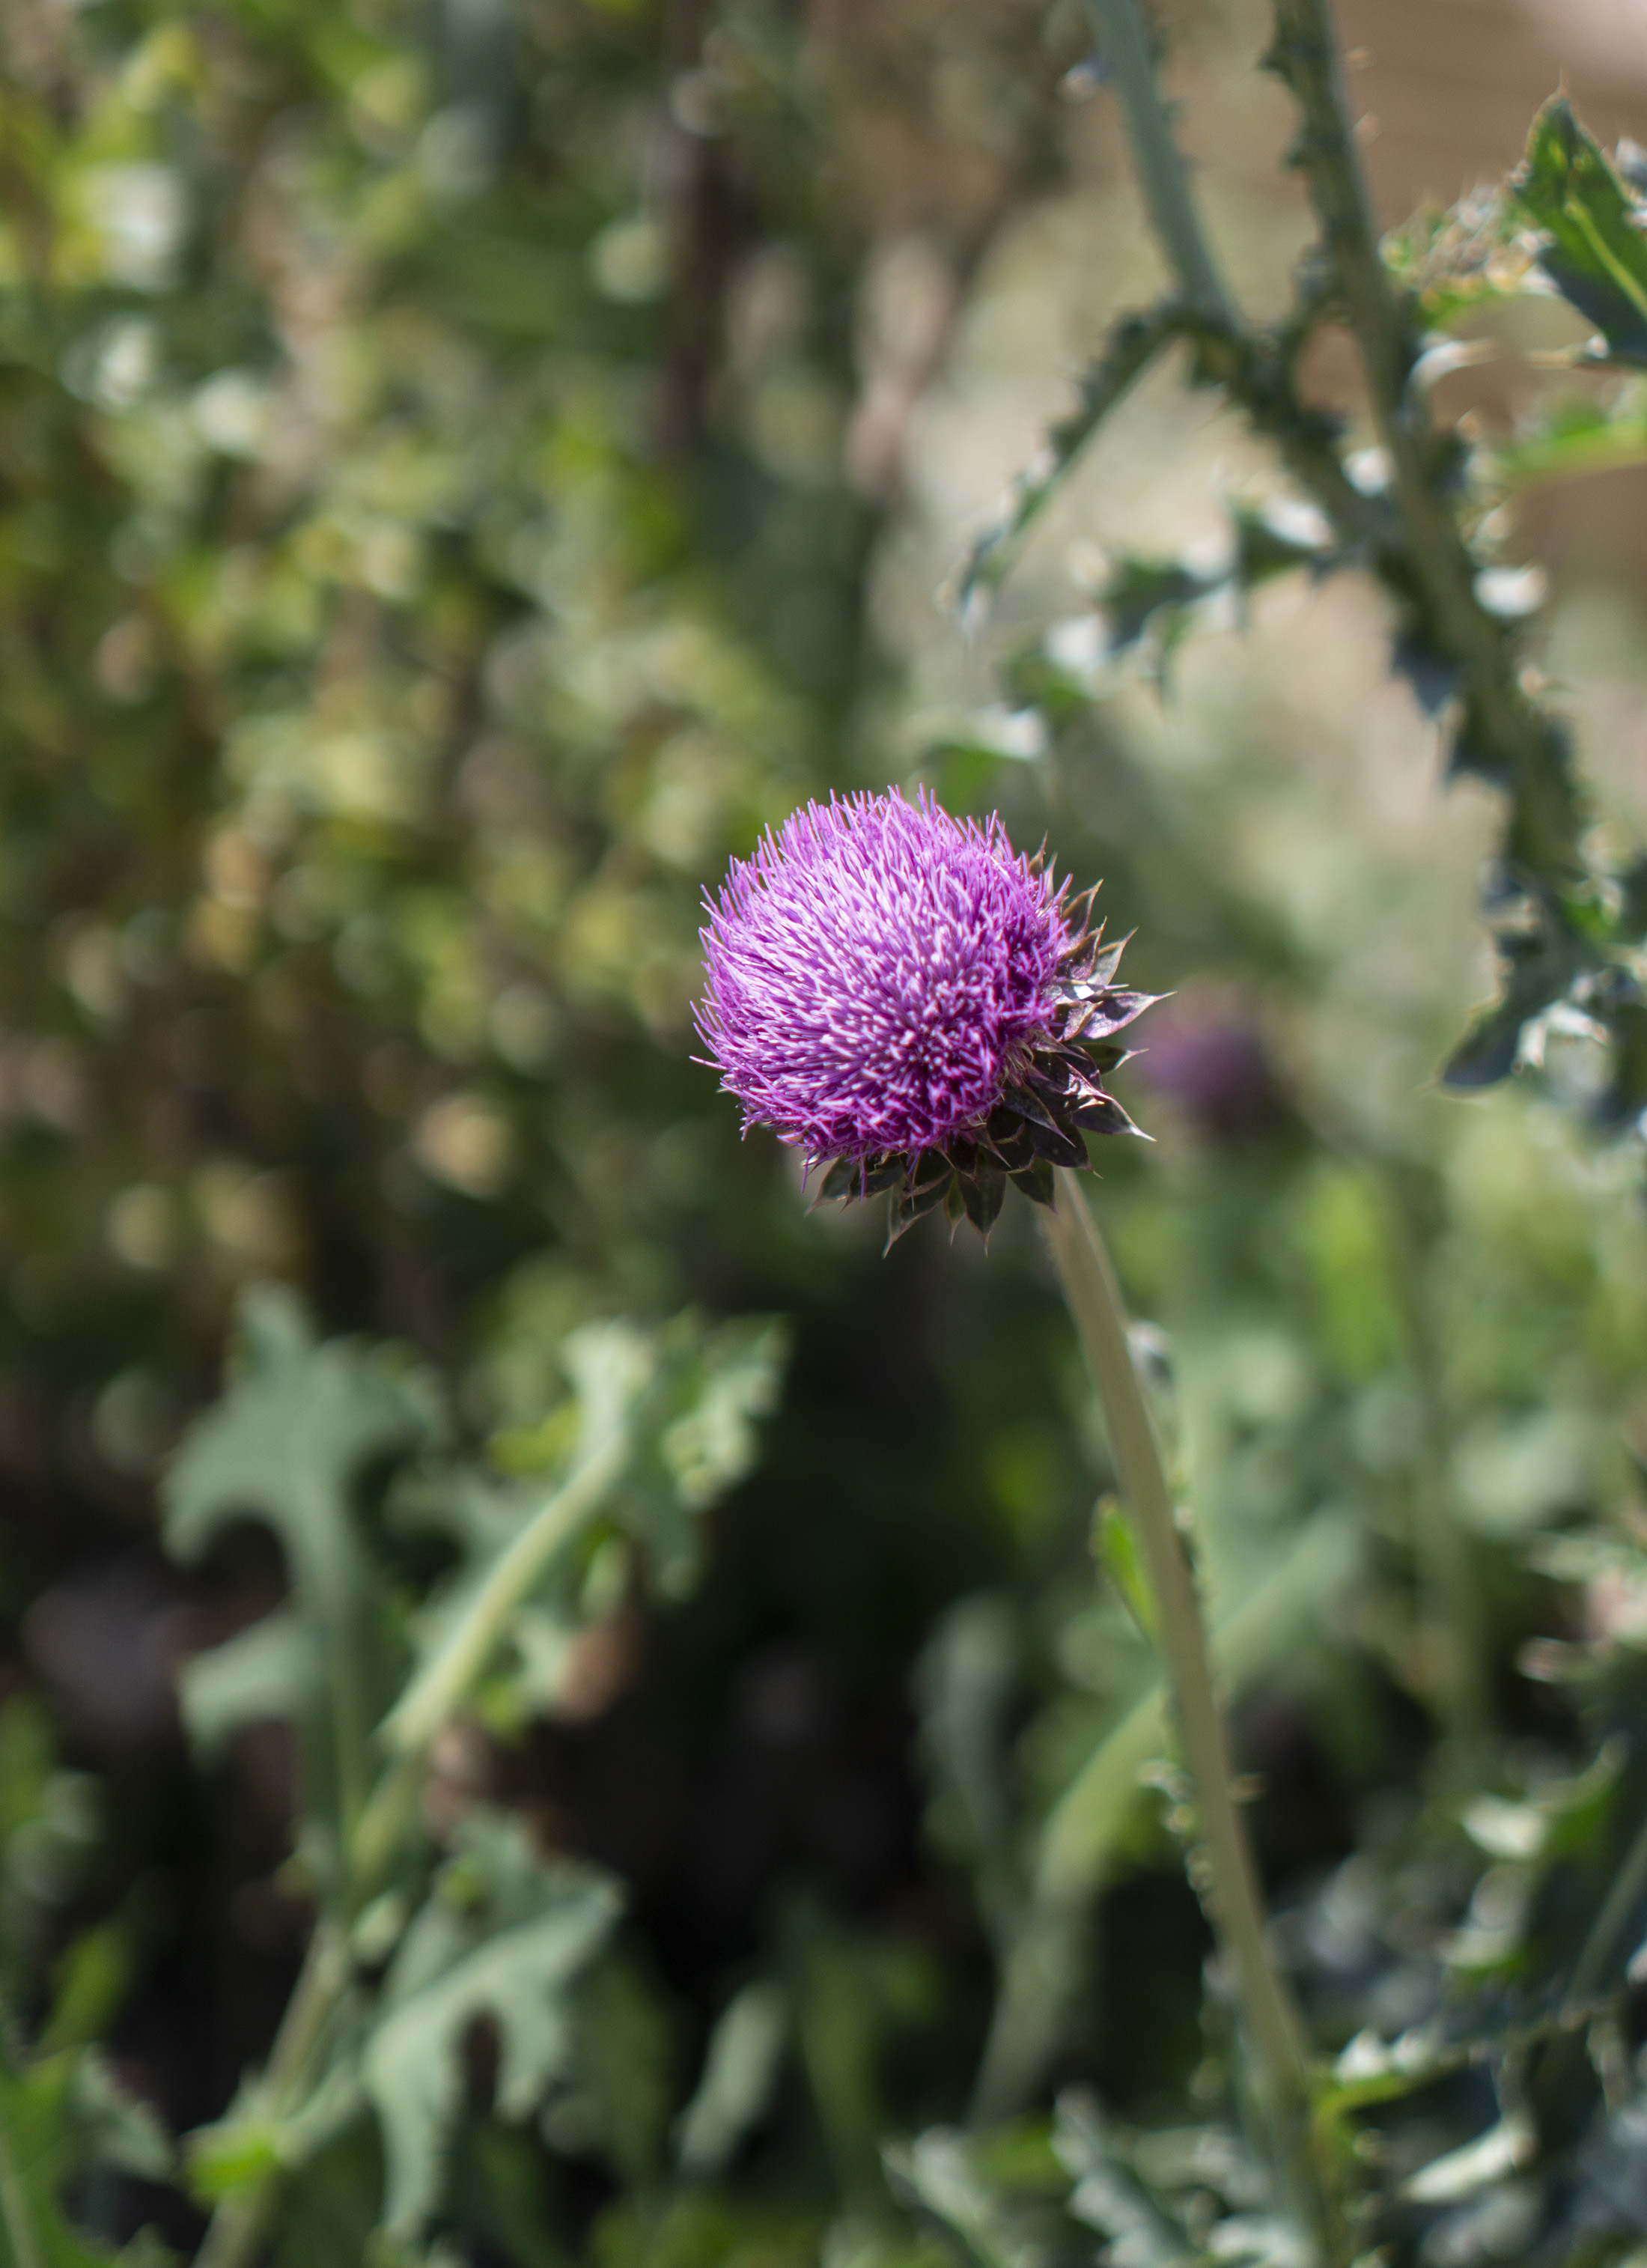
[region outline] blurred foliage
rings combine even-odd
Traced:
[[[1101,1439],[1023,1205],[1008,1198],[986,1259],[925,1224],[886,1258],[736,1124],[689,1054],[700,892],[798,799],[915,772],[1090,881],[1158,1007],[1123,1099],[1158,1141],[1105,1160],[1101,1200],[1187,1496],[1283,1954],[1321,2051],[1320,2110],[1377,2254],[1396,2264],[1625,2261],[1647,2240],[1641,2159],[1646,1240],[1628,1154],[1594,1144],[1639,1110],[1640,811],[1601,777],[1585,790],[1587,881],[1502,902],[1512,982],[1475,1067],[1518,1081],[1465,1104],[1430,1090],[1482,979],[1474,873],[1504,834],[1485,762],[1442,801],[1428,718],[1469,740],[1457,654],[1428,637],[1364,402],[1314,397],[1303,351],[1337,307],[1312,284],[1268,331],[1143,303],[1137,220],[1077,8],[646,6],[582,0],[14,2],[0,14],[0,2255],[24,2263],[190,2254],[224,2261],[857,2268],[1294,2258],[1184,1861],[1195,1838]],[[1516,182],[1413,224],[1387,250],[1414,355],[1404,382],[1504,667],[1527,674],[1574,604],[1538,614],[1517,500],[1640,459],[1638,161],[1609,161],[1552,105]],[[1111,346],[1015,507],[1035,540],[982,556],[1003,620],[968,650],[927,602],[1058,373],[1110,325]],[[1528,389],[1515,418],[1459,427],[1445,392],[1491,324]],[[1541,276],[1609,346],[1538,376],[1518,342]],[[1217,17],[1187,11],[1192,104],[1237,83]],[[1207,520],[1215,397],[1262,442]],[[1283,285],[1298,232],[1252,220],[1254,254]]]

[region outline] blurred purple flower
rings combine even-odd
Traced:
[[[1150,1049],[1141,1066],[1142,1078],[1151,1090],[1175,1104],[1196,1130],[1215,1143],[1237,1145],[1283,1131],[1291,1122],[1286,1098],[1261,1032],[1249,1012],[1233,1003],[1193,998],[1174,1003],[1151,1027]]]
[[[706,989],[696,1022],[724,1087],[742,1103],[746,1125],[768,1124],[815,1162],[836,1160],[824,1194],[847,1197],[892,1189],[895,1232],[942,1199],[987,1229],[1010,1175],[1041,1202],[1050,1199],[1049,1164],[1085,1165],[1080,1132],[1136,1130],[1102,1086],[1100,1075],[1125,1054],[1112,1035],[1149,1003],[1110,984],[1121,947],[1101,948],[1041,859],[1015,854],[998,820],[956,821],[923,791],[914,805],[896,792],[805,806],[732,869],[718,895],[706,900]]]

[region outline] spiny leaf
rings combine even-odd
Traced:
[[[418,1445],[431,1431],[428,1405],[411,1378],[344,1341],[318,1344],[294,1297],[274,1286],[261,1286],[247,1297],[241,1312],[243,1368],[225,1397],[196,1423],[187,1437],[166,1484],[165,1537],[169,1550],[186,1561],[199,1557],[219,1529],[247,1513],[262,1516],[275,1528],[290,1556],[294,1583],[308,1609],[326,1618],[349,1616],[357,1608],[364,1580],[349,1513],[349,1494],[362,1471],[373,1462]]]
[[[1540,254],[1541,265],[1562,294],[1603,334],[1613,359],[1647,364],[1647,240],[1639,226],[1642,209],[1601,149],[1577,120],[1565,97],[1558,94],[1546,103],[1534,122],[1523,166],[1511,184],[1518,206],[1549,239]]]
[[[379,2119],[387,2165],[384,2220],[392,2233],[406,2238],[419,2233],[439,2199],[445,2153],[464,2095],[463,2044],[471,2026],[483,2017],[496,2024],[499,2040],[497,2112],[511,2121],[526,2117],[571,2061],[574,2035],[570,1987],[608,1935],[621,1909],[619,1893],[609,1881],[585,1869],[542,1867],[532,1856],[518,1825],[471,1821],[462,1857],[452,1862],[403,1940],[383,1986],[383,2010],[363,2051],[362,2082]],[[482,1893],[472,1911],[460,1911],[458,1902],[470,1879]]]
[[[884,1251],[890,1251],[893,1246],[915,1223],[946,1202],[950,1178],[947,1169],[944,1178],[893,1191],[889,1206],[888,1232]]]
[[[1474,188],[1449,210],[1430,206],[1383,240],[1384,261],[1395,284],[1412,298],[1427,331],[1442,332],[1461,312],[1495,299],[1518,296],[1526,290],[1533,261],[1513,195],[1502,185]]]
[[[1079,453],[1128,390],[1165,346],[1194,327],[1188,311],[1169,301],[1148,313],[1125,316],[1112,331],[1100,355],[1082,379],[1077,408],[1050,430],[1045,448],[1014,485],[1008,509],[1000,520],[977,540],[956,582],[953,596],[956,609],[967,617],[989,598],[1009,571],[1025,532],[1053,497]]]
[[[1073,1123],[1085,1132],[1101,1135],[1129,1134],[1148,1141],[1153,1139],[1135,1123],[1120,1103],[1106,1094],[1091,1096],[1080,1101],[1070,1112]]]
[[[117,2256],[82,2235],[66,2219],[59,2200],[62,2183],[80,2167],[101,2161],[153,2176],[165,2172],[170,2153],[151,2118],[121,2095],[106,2067],[99,2066],[86,2078],[87,2057],[72,2051],[26,2061],[15,2055],[0,2035],[0,2257],[22,2268],[111,2268]],[[156,2267],[167,2256],[150,2244]]]
[[[305,1687],[296,1679],[290,1632],[239,1640],[226,1664],[195,1668],[192,1689],[210,1735],[218,1736],[248,1714],[290,1702],[305,1736],[305,1798],[322,1843],[335,1859],[364,1799],[372,1768],[369,1745],[374,1726],[393,1697],[398,1669],[389,1641],[388,1589],[362,1547],[353,1498],[363,1475],[375,1463],[422,1447],[435,1433],[434,1405],[415,1375],[383,1355],[340,1340],[320,1345],[293,1295],[268,1285],[249,1293],[241,1308],[240,1371],[224,1398],[193,1426],[165,1485],[165,1543],[180,1559],[198,1558],[222,1528],[246,1515],[262,1518],[282,1540],[291,1576],[293,1615],[307,1635],[315,1670]]]
[[[1508,930],[1498,939],[1505,982],[1503,998],[1477,1016],[1448,1061],[1442,1077],[1445,1086],[1467,1092],[1496,1084],[1510,1075],[1520,1054],[1523,1028],[1565,995],[1579,968],[1571,942],[1556,932],[1528,936]]]
[[[958,1174],[952,1180],[945,1193],[945,1210],[951,1225],[952,1241],[953,1231],[968,1214],[963,1177]]]
[[[860,1160],[851,1158],[841,1158],[830,1161],[818,1185],[812,1199],[813,1205],[834,1200],[849,1201],[863,1194],[864,1167]]]
[[[1030,1122],[1030,1138],[1038,1155],[1053,1165],[1077,1170],[1087,1166],[1088,1159],[1085,1145],[1077,1137],[1061,1127]]]
[[[967,1217],[981,1233],[987,1237],[999,1214],[1004,1200],[1006,1176],[1004,1171],[982,1160],[975,1174],[961,1181],[960,1187]]]
[[[560,1358],[575,1391],[553,1424],[513,1443],[515,1467],[548,1462],[533,1484],[501,1487],[467,1471],[421,1476],[395,1502],[398,1517],[443,1529],[460,1547],[461,1563],[415,1619],[417,1668],[379,1731],[402,1754],[421,1754],[485,1679],[492,1682],[488,1698],[524,1717],[543,1704],[551,1655],[565,1666],[570,1641],[599,1611],[579,1590],[590,1535],[604,1522],[639,1545],[650,1579],[667,1596],[680,1596],[696,1572],[702,1512],[743,1476],[757,1454],[758,1422],[774,1405],[787,1343],[783,1325],[758,1315],[712,1329],[691,1311],[651,1331],[617,1320],[585,1326],[562,1341]]]
[[[1054,1203],[1054,1185],[1051,1167],[1043,1159],[1037,1157],[1029,1167],[1011,1171],[1010,1177],[1015,1187],[1033,1202],[1049,1208]]]

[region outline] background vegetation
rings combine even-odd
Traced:
[[[1511,682],[1567,723],[1588,802],[1534,891],[1499,895],[1499,959],[1477,906],[1507,809],[1493,762],[1439,777],[1467,722],[1444,633],[1415,639],[1393,537],[1349,543],[1189,329],[1119,402],[968,629],[937,600],[1114,318],[1163,288],[1115,107],[1079,9],[511,0],[11,0],[0,40],[0,2241],[22,2268],[173,2252],[290,2263],[924,2264],[1295,2257],[1249,2153],[1150,1651],[1089,1548],[1109,1459],[1026,1207],[1009,1205],[987,1255],[924,1224],[883,1260],[877,1221],[804,1211],[794,1171],[691,1060],[700,892],[805,795],[921,778],[1092,880],[1157,1010],[1122,1088],[1156,1146],[1107,1145],[1099,1198],[1184,1462],[1280,1940],[1334,2073],[1327,2107],[1390,2260],[1617,2260],[1647,2238],[1636,2079],[1641,1870],[1647,1232],[1638,1198],[1643,690],[1629,469],[1646,450],[1631,284],[1535,269],[1537,212],[1489,202],[1408,233],[1393,254],[1413,330],[1454,334],[1413,381],[1441,438],[1423,475],[1462,526]],[[1283,158],[1297,114],[1256,60],[1274,26],[1234,0],[1164,25],[1211,240],[1254,320],[1279,320],[1315,223]],[[1306,295],[1294,404],[1372,511],[1388,470],[1337,300]],[[1490,1035],[1510,1082],[1464,1101],[1437,1079],[1504,955],[1530,979]]]

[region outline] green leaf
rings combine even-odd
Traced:
[[[585,1973],[577,1992],[576,2060],[579,2090],[592,2114],[602,2150],[615,2171],[631,2187],[643,2186],[659,2172],[673,2096],[671,2078],[672,2029],[666,2007],[634,1962],[617,1952],[609,1952]]]
[[[1093,1538],[1095,1552],[1142,1635],[1154,1643],[1158,1627],[1158,1608],[1138,1550],[1136,1533],[1128,1514],[1114,1498],[1106,1498],[1098,1508]]]
[[[1018,1617],[1010,1599],[996,1592],[964,1597],[945,1614],[920,1656],[914,1686],[921,1713],[921,1746],[934,1788],[927,1830],[948,1853],[970,1867],[984,1920],[997,1941],[1005,1941],[1017,1921],[1024,1893],[1020,1852],[1014,1832],[1010,1759],[1013,1705],[1023,1676],[1025,1647]]]
[[[143,2179],[161,2183],[170,2176],[176,2161],[173,2147],[158,2116],[146,2102],[130,2094],[121,2084],[99,2047],[87,2047],[73,2057],[70,2099],[81,2153],[87,2162],[109,2166]]]
[[[1146,313],[1128,315],[1114,327],[1100,355],[1083,377],[1076,409],[1052,428],[1042,453],[1015,482],[1006,512],[975,543],[955,583],[954,603],[964,617],[972,615],[1006,577],[1026,532],[1053,497],[1077,458],[1114,408],[1165,347],[1191,327],[1187,311],[1171,302]]]
[[[341,1341],[318,1344],[296,1299],[283,1288],[259,1286],[242,1302],[239,1373],[224,1397],[188,1433],[165,1485],[165,1540],[180,1559],[196,1559],[225,1526],[246,1515],[263,1519],[283,1543],[293,1587],[293,1613],[312,1651],[307,1680],[301,1679],[298,1641],[290,1625],[232,1641],[226,1661],[196,1663],[190,1675],[195,1717],[210,1743],[250,1712],[307,1701],[298,1718],[306,1736],[306,1801],[320,1818],[335,1804],[340,1833],[357,1816],[371,1775],[370,1736],[393,1691],[383,1638],[388,1594],[359,1543],[353,1494],[371,1466],[423,1446],[435,1431],[431,1404],[417,1377],[386,1357]]]
[[[841,2189],[849,2201],[861,2205],[881,2197],[880,2146],[887,2124],[880,2082],[890,2035],[906,2022],[930,2015],[925,1958],[912,1944],[869,1934],[838,1922],[803,1893],[790,1906],[784,1926],[786,1973],[799,2059]]]
[[[786,1327],[767,1317],[739,1319],[679,1348],[685,1360],[678,1396],[686,1406],[661,1432],[658,1448],[683,1505],[694,1510],[708,1506],[743,1477],[754,1464],[758,1447],[758,1422],[775,1409],[789,1341]]]
[[[463,1854],[447,1867],[429,1901],[408,1929],[383,1984],[382,2012],[364,2048],[361,2080],[380,2124],[386,2164],[384,2220],[393,2235],[414,2236],[426,2222],[440,2196],[445,2154],[464,2097],[464,2041],[477,2020],[490,2019],[499,2037],[496,2111],[504,2119],[525,2119],[571,2064],[576,2039],[572,1985],[607,1937],[620,1911],[620,1896],[612,1882],[584,1868],[541,1867],[518,1823],[472,1819],[465,1830]],[[466,1911],[460,1902],[476,1886],[481,1895]]]
[[[128,1993],[133,1967],[130,1932],[117,1919],[86,1931],[74,1940],[55,1967],[52,2010],[38,2043],[41,2053],[88,2045],[107,2030]]]
[[[219,1531],[239,1517],[259,1515],[275,1529],[289,1555],[293,1582],[307,1609],[325,1621],[345,1622],[357,1608],[364,1580],[349,1515],[351,1491],[371,1463],[421,1445],[432,1430],[426,1400],[409,1376],[344,1341],[318,1344],[296,1299],[283,1289],[264,1285],[247,1294],[241,1310],[241,1366],[228,1395],[194,1425],[172,1469],[165,1488],[165,1540],[175,1556],[188,1562],[199,1557]]]
[[[510,2268],[567,2268],[567,2257],[552,2235],[553,2222],[548,2212],[540,2147],[534,2135],[500,2126],[496,2121],[476,2117],[464,2121],[455,2139],[444,2216],[459,2228],[476,2231],[492,2248],[485,2257],[507,2260]]]
[[[0,2256],[11,2268],[106,2268],[116,2257],[84,2236],[69,2223],[59,2201],[63,2183],[79,2168],[101,2161],[152,2176],[165,2172],[171,2154],[151,2116],[125,2097],[104,2066],[88,2073],[88,2057],[70,2051],[23,2062],[0,2036]]]
[[[1562,396],[1495,443],[1488,453],[1491,484],[1518,488],[1629,469],[1647,460],[1647,401],[1642,383],[1631,380],[1615,401],[1586,395]]]
[[[653,1333],[620,1321],[588,1326],[564,1340],[560,1359],[573,1387],[573,1422],[554,1425],[557,1462],[548,1488],[501,1490],[460,1470],[412,1492],[398,1507],[401,1516],[443,1528],[464,1550],[464,1564],[417,1620],[418,1668],[381,1729],[401,1753],[421,1753],[523,1630],[520,1615],[574,1567],[578,1544],[603,1518],[627,1530],[643,1550],[654,1580],[665,1595],[680,1596],[697,1573],[700,1513],[745,1473],[756,1454],[758,1421],[774,1406],[787,1340],[783,1327],[768,1318],[746,1318],[713,1330],[688,1312]],[[526,1684],[514,1695],[526,1712],[539,1695],[542,1664],[526,1642]],[[562,1629],[569,1638],[587,1610],[566,1599]]]
[[[1523,165],[1511,185],[1519,208],[1547,236],[1540,262],[1562,294],[1600,331],[1614,360],[1647,364],[1647,240],[1639,226],[1640,206],[1598,144],[1579,123],[1565,97],[1558,94],[1547,102],[1534,122]]]
[[[905,2201],[937,2222],[960,2250],[961,2257],[974,2268],[1053,2268],[1053,2250],[1035,2243],[1022,2209],[991,2181],[979,2161],[979,2146],[972,2138],[951,2129],[938,2127],[885,2152],[885,2165],[893,2189]]]
[[[324,1668],[314,1627],[298,1613],[283,1609],[267,1616],[232,1638],[187,1661],[178,1674],[179,1700],[185,1727],[197,1756],[207,1764],[216,1757],[232,1734],[245,1725],[261,1720],[300,1721]]]
[[[1426,330],[1438,333],[1465,311],[1527,291],[1533,262],[1511,194],[1502,185],[1473,190],[1449,210],[1430,206],[1383,239],[1383,256],[1393,283],[1414,301]]]
[[[710,2041],[699,2084],[680,2120],[676,2151],[682,2171],[696,2177],[723,2171],[748,2132],[764,2115],[776,2081],[790,2028],[788,2003],[781,1986],[769,1980],[756,1980],[737,1993],[718,2019]]]
[[[1078,2179],[1069,2205],[1072,2215],[1108,2240],[1107,2253],[1143,2268],[1178,2268],[1188,2250],[1182,2232],[1174,2226],[1129,2160],[1128,2154],[1093,2102],[1075,2092],[1060,2098],[1054,2144],[1062,2163]]]
[[[202,2205],[210,2205],[239,2191],[254,2189],[290,2161],[279,2121],[273,2118],[238,2115],[233,2110],[224,2118],[192,2132],[187,2139],[187,2165],[189,2191]]]

